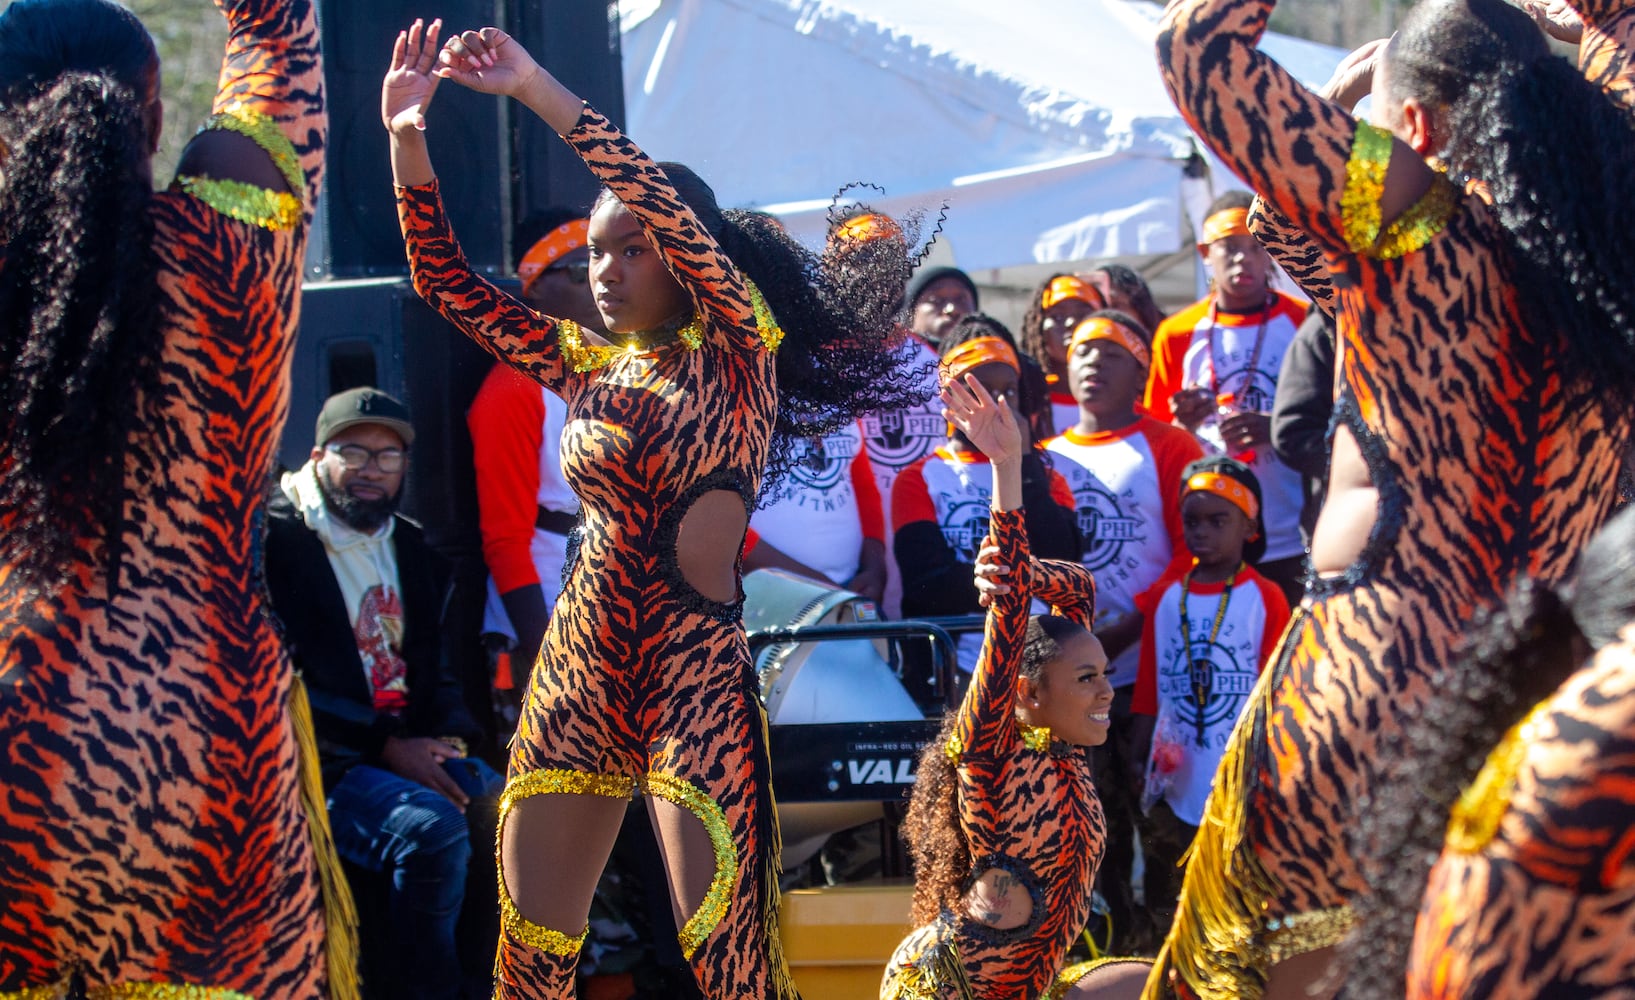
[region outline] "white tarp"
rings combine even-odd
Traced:
[[[688,163],[713,185],[723,203],[774,211],[803,241],[820,243],[829,199],[847,181],[872,181],[888,192],[869,203],[892,212],[949,205],[943,236],[960,266],[972,271],[1032,263],[1170,254],[1191,242],[1182,211],[1181,172],[1195,145],[1159,81],[1152,46],[1159,6],[1139,0],[623,0],[621,14],[628,131],[655,157]],[[1291,39],[1271,38],[1265,46],[1306,80],[1321,83],[1343,52]]]

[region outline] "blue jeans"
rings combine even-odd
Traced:
[[[455,933],[466,888],[468,863],[472,856],[471,826],[483,814],[492,814],[505,780],[483,761],[471,757],[446,761],[443,768],[472,800],[465,814],[440,793],[381,768],[364,765],[351,768],[329,792],[328,805],[338,854],[353,865],[389,876],[389,933],[397,957],[393,969],[411,992],[396,995],[453,1000],[461,995],[462,977]]]

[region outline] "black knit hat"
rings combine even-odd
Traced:
[[[974,309],[980,307],[979,293],[972,279],[960,268],[949,266],[921,267],[913,273],[906,287],[905,296],[905,307],[912,310],[920,294],[932,283],[944,278],[953,278],[964,284],[970,292]]]
[[[1186,466],[1181,476],[1180,497],[1183,501],[1190,492],[1188,485],[1193,476],[1200,474],[1216,474],[1232,479],[1246,487],[1255,499],[1257,514],[1252,520],[1255,536],[1244,544],[1244,561],[1256,566],[1264,555],[1267,545],[1264,521],[1264,501],[1260,484],[1254,472],[1244,463],[1224,455],[1213,455],[1194,461]]]
[[[391,429],[402,439],[405,447],[413,443],[414,433],[409,409],[393,396],[372,387],[358,387],[333,395],[326,400],[317,418],[315,440],[319,447],[326,445],[335,435],[348,428],[364,424],[377,424]]]

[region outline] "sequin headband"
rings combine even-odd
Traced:
[[[903,239],[903,230],[891,217],[876,213],[866,213],[846,220],[837,226],[831,234],[828,241],[831,248],[846,244],[861,244],[884,238]]]
[[[947,385],[975,368],[988,363],[1003,363],[1020,373],[1020,362],[1015,350],[1009,343],[999,337],[978,337],[952,349],[939,365],[939,370],[942,384]]]
[[[1225,499],[1240,509],[1252,520],[1258,516],[1259,505],[1250,489],[1239,480],[1217,473],[1201,472],[1189,477],[1183,495],[1195,492],[1209,493]]]
[[[1200,250],[1206,249],[1210,244],[1235,235],[1250,235],[1248,224],[1249,210],[1245,208],[1228,208],[1214,214],[1205,221],[1199,243]]]
[[[1104,298],[1097,288],[1072,275],[1063,275],[1052,280],[1041,295],[1040,307],[1047,310],[1064,301],[1077,298],[1098,308],[1104,308],[1106,304]]]
[[[1082,344],[1100,340],[1107,340],[1117,344],[1129,352],[1143,368],[1150,368],[1150,354],[1146,345],[1134,334],[1123,325],[1106,317],[1093,317],[1085,320],[1076,327],[1069,344],[1069,355]]]
[[[576,249],[585,246],[588,240],[588,219],[577,219],[563,224],[550,231],[528,250],[518,267],[518,274],[521,281],[523,295],[529,294],[533,285],[546,270],[557,260]]]

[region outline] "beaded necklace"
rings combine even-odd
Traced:
[[[1187,607],[1191,581],[1196,565],[1183,576],[1179,610],[1183,637],[1185,644],[1188,675],[1192,695],[1196,709],[1195,724],[1196,744],[1202,748],[1205,741],[1205,709],[1213,691],[1213,666],[1207,657],[1208,652],[1215,644],[1223,624],[1233,587],[1245,564],[1240,562],[1225,582],[1203,657],[1194,657],[1193,639]]]
[[[1269,292],[1261,314],[1254,344],[1245,376],[1245,389],[1251,383],[1260,359],[1267,329],[1276,301],[1275,294]],[[1219,379],[1220,364],[1216,349],[1216,335],[1218,328],[1218,300],[1212,298],[1208,315],[1209,328],[1207,336],[1207,347],[1210,367],[1211,392],[1218,398],[1221,391]]]

